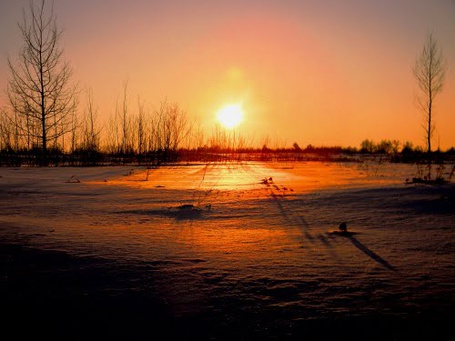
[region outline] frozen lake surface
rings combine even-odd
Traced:
[[[160,333],[183,339],[329,339],[335,337],[350,339],[400,339],[441,338],[454,322],[455,284],[455,190],[453,184],[434,186],[404,184],[406,179],[415,176],[416,166],[375,162],[353,163],[250,163],[175,164],[150,170],[141,167],[53,168],[0,168],[1,300],[6,303],[6,325],[19,336],[40,336],[63,339],[157,339]],[[353,234],[341,235],[335,232],[342,221]]]

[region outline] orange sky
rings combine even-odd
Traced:
[[[299,144],[357,146],[366,138],[376,140],[387,139],[410,140],[416,145],[424,145],[421,115],[414,102],[417,88],[411,70],[428,32],[434,31],[444,51],[448,69],[444,90],[436,101],[436,131],[433,143],[444,149],[455,145],[455,2],[451,0],[351,1],[299,1],[295,0],[217,1],[146,1],[56,0],[54,5],[60,27],[65,30],[61,43],[75,71],[75,77],[83,88],[91,88],[101,116],[106,118],[115,111],[115,103],[121,99],[124,81],[128,80],[130,107],[134,111],[138,96],[150,107],[157,106],[164,99],[177,103],[193,118],[198,120],[208,135],[212,131],[218,108],[229,103],[243,103],[245,118],[238,130],[261,146],[266,135],[272,143],[290,147],[295,141]],[[21,8],[27,6],[27,0],[0,3],[0,90],[5,90],[7,73],[6,55],[14,56],[21,44],[16,25],[22,15]],[[5,105],[4,94],[0,105]]]

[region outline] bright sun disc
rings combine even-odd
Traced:
[[[243,111],[241,106],[237,104],[230,104],[232,105],[227,105],[220,109],[217,114],[218,121],[225,127],[228,128],[233,128],[237,126],[242,122],[243,118]]]

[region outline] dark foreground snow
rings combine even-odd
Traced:
[[[296,163],[287,165],[251,163],[244,164],[177,165],[152,170],[147,178],[146,169],[126,167],[31,169],[0,168],[0,299],[2,303],[2,333],[16,340],[26,337],[64,340],[113,339],[129,340],[184,339],[319,339],[380,340],[453,339],[455,291],[455,190],[452,184],[443,186],[405,185],[403,180],[414,175],[412,166],[383,164]],[[341,221],[347,221],[349,234],[335,233]]]

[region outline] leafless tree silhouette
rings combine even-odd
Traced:
[[[28,12],[24,10],[22,23],[17,23],[23,38],[23,45],[19,52],[16,60],[8,59],[8,63],[11,75],[7,89],[9,100],[13,109],[20,117],[20,130],[23,135],[33,139],[40,145],[43,156],[42,163],[46,164],[48,145],[51,141],[56,142],[58,138],[71,130],[70,121],[71,115],[77,105],[77,86],[71,82],[72,70],[68,62],[63,61],[63,50],[58,46],[63,31],[58,29],[52,4],[47,15],[45,0],[41,0],[38,4],[31,0]]]
[[[427,38],[420,54],[416,61],[413,72],[420,90],[420,94],[417,99],[419,107],[421,108],[424,114],[424,119],[423,126],[425,133],[428,154],[431,154],[431,139],[435,129],[434,118],[434,104],[436,96],[442,91],[444,83],[446,70],[446,65],[444,61],[442,50],[438,45],[437,41],[434,34],[430,34]]]
[[[98,111],[93,99],[93,93],[91,89],[88,89],[86,96],[86,105],[85,120],[82,128],[83,130],[83,135],[82,148],[87,150],[98,151],[100,147],[100,136],[101,130],[98,126],[97,121],[98,115]]]

